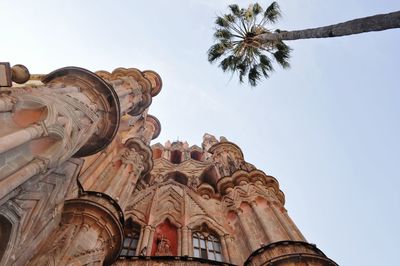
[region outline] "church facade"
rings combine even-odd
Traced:
[[[154,97],[160,92],[162,85],[161,77],[154,71],[143,71],[133,68],[118,68],[112,72],[98,71],[94,73],[82,68],[68,67],[56,70],[46,75],[30,75],[24,66],[19,65],[12,67],[5,63],[0,64],[0,265],[186,265],[223,265],[330,266],[337,265],[313,244],[308,243],[285,209],[285,197],[276,179],[247,162],[239,146],[223,137],[218,138],[205,133],[199,146],[180,141],[149,145],[160,134],[161,124],[157,118],[149,114],[149,108]]]

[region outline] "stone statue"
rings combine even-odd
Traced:
[[[170,240],[169,240],[163,235],[161,235],[157,237],[157,249],[155,255],[158,256],[172,256]]]

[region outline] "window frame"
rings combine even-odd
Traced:
[[[197,231],[192,234],[193,253],[193,257],[207,259],[209,260],[223,262],[224,259],[222,253],[222,248],[220,238],[216,235],[205,232]]]
[[[121,251],[119,255],[125,257],[136,256],[140,235],[140,232],[134,231],[134,232],[126,234],[123,242],[123,246]],[[128,243],[127,241],[128,239]]]

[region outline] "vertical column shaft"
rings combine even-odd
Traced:
[[[188,237],[188,227],[184,226],[186,227],[182,227],[182,243],[181,241],[182,245],[181,254],[183,256],[188,256],[188,243],[189,245],[188,240],[189,242]]]
[[[284,229],[282,225],[276,216],[271,203],[269,202],[268,201],[268,206],[264,209],[265,213],[263,216],[266,224],[270,229],[269,231],[271,235],[270,235],[269,239],[271,242],[275,242],[283,240],[288,240],[289,238],[288,234],[287,233]]]
[[[149,237],[147,247],[147,256],[151,256],[152,248],[153,244],[153,240],[155,231],[155,228],[151,227],[150,226],[150,230]]]
[[[236,212],[239,222],[240,225],[243,230],[244,234],[245,234],[246,240],[249,246],[251,252],[257,249],[258,247],[253,240],[253,236],[249,227],[245,220],[244,216],[243,215],[243,211],[240,209],[239,208]]]
[[[136,254],[134,255],[139,256],[142,248],[143,237],[144,231],[145,226],[141,226],[140,234],[137,246],[136,253]]]
[[[182,227],[180,227],[179,229],[178,227],[177,234],[177,255],[180,256],[181,256],[182,252],[182,245],[183,247],[182,238]]]
[[[239,265],[238,261],[239,261],[237,257],[238,251],[233,248],[235,248],[234,245],[233,238],[231,236],[227,235],[225,235],[225,242],[227,246],[227,248],[229,255],[229,262],[235,264]]]
[[[254,202],[251,202],[251,206],[259,222],[259,224],[261,224],[263,230],[267,238],[269,243],[271,243],[271,241],[273,233],[271,230],[271,227],[266,223],[266,219],[263,216],[263,214],[256,202],[252,201]]]
[[[143,238],[142,241],[140,249],[141,250],[146,247],[146,254],[147,256],[147,252],[149,249],[148,244],[149,240],[150,228],[152,228],[148,225],[147,224],[144,228]]]
[[[189,227],[187,232],[188,246],[188,256],[192,257],[193,255],[193,244],[192,235],[192,231]]]
[[[273,211],[277,218],[284,228],[290,238],[290,240],[300,241],[304,241],[303,240],[298,234],[296,230],[298,230],[297,228],[293,228],[288,219],[289,218],[287,215],[285,216],[280,208],[274,204],[271,204],[271,207]]]
[[[225,236],[221,236],[220,238],[221,242],[222,253],[223,257],[223,261],[228,262],[232,261],[230,259],[230,258],[227,246],[226,239],[225,241]]]

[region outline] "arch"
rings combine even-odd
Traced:
[[[22,108],[16,108],[16,109],[13,116],[12,117],[13,122],[19,126],[22,127],[26,127],[34,123],[45,120],[48,114],[48,110],[47,106],[43,105],[38,105],[40,106],[36,106],[29,108],[30,107]]]
[[[163,222],[159,223],[155,229],[151,253],[151,256],[176,256],[178,253],[178,248],[180,248],[178,245],[178,227],[168,218],[164,218]]]
[[[175,217],[168,213],[165,213],[161,215],[160,216],[157,220],[155,220],[150,224],[154,227],[156,227],[162,223],[166,220],[169,220],[170,223],[174,225],[178,228],[181,228],[182,226],[182,225]]]
[[[210,185],[214,188],[214,191],[217,191],[217,183],[219,178],[218,175],[216,168],[212,165],[203,171],[204,172],[200,175],[199,179],[201,183],[206,183]]]
[[[194,150],[190,152],[190,156],[193,160],[202,161],[201,158],[202,160],[203,153],[199,151],[195,150]]]
[[[206,215],[200,214],[201,215],[196,215],[191,217],[189,220],[187,225],[189,229],[193,230],[191,231],[196,231],[196,229],[201,227],[203,224],[207,225],[209,229],[213,231],[220,237],[222,237],[227,234],[227,233],[224,228],[220,225],[214,220]]]
[[[182,161],[182,152],[179,150],[174,150],[171,152],[170,159],[171,163],[176,164],[180,164]]]
[[[173,172],[171,172],[167,174],[165,180],[171,179],[177,182],[178,183],[185,185],[187,185],[189,180],[187,176],[184,173],[177,171]]]
[[[129,210],[125,215],[125,217],[128,219],[126,220],[131,219],[137,223],[141,226],[145,226],[146,224],[146,217],[144,213],[140,212],[137,210]]]

